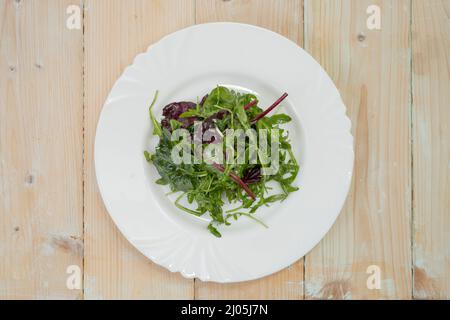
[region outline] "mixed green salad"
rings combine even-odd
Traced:
[[[211,221],[207,228],[215,237],[221,237],[220,226],[227,225],[242,216],[249,218],[267,227],[254,213],[260,208],[285,199],[291,193],[299,189],[293,184],[299,172],[299,165],[295,158],[287,132],[282,126],[292,120],[287,114],[267,115],[287,97],[286,93],[265,110],[259,108],[257,96],[249,93],[241,93],[219,85],[197,103],[184,101],[170,103],[163,108],[163,117],[161,121],[157,120],[153,112],[157,99],[157,91],[149,110],[150,117],[153,127],[153,134],[159,137],[159,142],[154,153],[144,152],[146,160],[155,166],[160,176],[156,183],[162,185],[168,185],[173,193],[179,192],[174,206],[187,213],[197,216],[209,214]],[[173,139],[173,132],[181,129],[188,133],[184,138],[183,148],[187,146],[192,148],[183,149],[191,161],[180,163],[174,160],[174,149],[180,142]],[[268,151],[276,150],[276,171],[267,169],[274,166],[264,153],[251,147],[257,139],[261,145],[262,138],[268,147]],[[223,146],[223,155],[215,153],[215,158],[200,159],[204,154],[197,150],[209,147]],[[225,145],[225,137],[228,132],[240,130],[246,132],[255,132],[253,136],[236,135],[230,144]],[[278,192],[268,185],[271,180],[279,185]],[[226,202],[231,203],[231,210],[223,209]],[[180,203],[184,197],[189,205]],[[222,156],[223,162],[215,161]],[[205,136],[205,132],[213,133]]]

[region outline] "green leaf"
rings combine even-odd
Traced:
[[[162,178],[158,179],[154,182],[157,184],[161,185],[165,185],[169,184],[169,182]]]
[[[150,118],[152,122],[153,126],[153,134],[156,135],[160,137],[162,136],[162,131],[161,127],[159,123],[156,119],[153,112],[153,108],[156,102],[158,95],[158,90],[156,90],[154,96],[153,100],[149,108],[149,112]]]
[[[186,212],[196,216],[200,216],[204,213],[193,210],[192,210],[181,205],[179,202],[185,194],[186,193],[182,193],[176,200],[175,202],[175,206],[180,209]]]
[[[228,88],[221,86],[217,86],[216,88],[211,91],[203,106],[203,108],[207,109],[215,106],[219,106],[230,110],[233,108],[235,99],[235,92],[228,89]]]
[[[285,114],[276,114],[269,117],[269,118],[272,125],[278,125],[287,123],[291,121],[292,119],[291,117]]]
[[[263,205],[267,205],[270,203],[271,203],[279,201],[283,201],[288,196],[284,193],[282,194],[278,194],[270,196],[269,197],[260,199],[261,200],[250,209],[250,213],[254,213],[257,209]]]
[[[149,152],[148,151],[144,151],[144,154],[146,161],[150,163],[151,162],[152,162],[151,156]]]
[[[176,176],[172,178],[172,186],[177,190],[184,191],[188,191],[193,189],[193,185],[190,179],[186,176],[180,175],[181,176]]]
[[[211,224],[213,223],[210,223],[207,228],[208,228],[208,229],[211,233],[212,234],[217,237],[220,238],[222,237],[221,233]]]
[[[262,220],[258,219],[251,214],[243,213],[239,213],[237,214],[245,216],[253,220],[261,225],[266,228],[268,228],[268,227]]]
[[[275,195],[270,196],[266,198],[265,199],[265,203],[272,203],[274,202],[281,201],[285,200],[287,196],[284,194],[277,194]]]
[[[180,118],[187,118],[197,116],[203,117],[202,112],[199,111],[195,109],[189,109],[180,115]]]
[[[182,128],[182,123],[176,120],[172,119],[171,118],[169,122],[172,130],[173,131],[179,129],[181,126]]]
[[[236,114],[238,119],[242,126],[246,129],[248,129],[250,126],[246,112],[244,109],[244,105],[241,99],[236,105],[234,109],[234,111]]]

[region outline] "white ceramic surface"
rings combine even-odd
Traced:
[[[294,43],[278,34],[255,26],[232,23],[214,23],[193,26],[166,36],[143,53],[139,54],[114,85],[104,105],[97,128],[95,147],[95,163],[98,185],[107,210],[124,236],[142,253],[156,263],[189,278],[195,277],[205,281],[234,282],[256,279],[283,269],[298,260],[316,245],[332,226],[344,203],[351,181],[354,157],[350,120],[345,115],[346,109],[335,86],[326,73],[314,59]],[[256,216],[269,225],[268,230],[243,216],[229,227],[221,227],[222,238],[215,238],[206,230],[207,218],[197,219],[177,209],[173,204],[173,196],[165,196],[169,189],[153,183],[158,177],[157,171],[144,160],[143,150],[153,150],[158,140],[151,136],[151,125],[148,115],[148,107],[157,88],[160,92],[155,111],[159,118],[163,106],[172,101],[189,100],[196,101],[218,84],[256,92],[262,107],[269,105],[285,91],[290,94],[279,109],[295,119],[289,127],[293,147],[301,166],[300,173],[296,183],[300,188],[283,202],[259,209]]]

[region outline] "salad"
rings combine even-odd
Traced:
[[[143,151],[147,161],[155,166],[160,176],[156,183],[169,186],[172,193],[179,193],[174,203],[177,208],[189,214],[197,216],[209,215],[211,220],[207,228],[215,237],[221,237],[220,228],[227,226],[242,216],[252,219],[263,226],[268,227],[254,215],[260,207],[284,200],[293,192],[299,189],[293,184],[299,172],[299,165],[294,155],[287,131],[282,126],[292,120],[287,114],[270,114],[287,96],[287,92],[266,109],[259,108],[257,96],[249,93],[241,93],[222,86],[218,86],[196,103],[186,101],[170,103],[163,108],[163,117],[159,122],[152,111],[157,101],[157,91],[149,109],[150,119],[153,126],[153,134],[160,138],[154,153]],[[276,192],[269,182],[277,184]],[[231,204],[230,209],[225,210],[225,203]],[[181,204],[183,197],[187,205]]]

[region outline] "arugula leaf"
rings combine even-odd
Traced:
[[[162,135],[162,130],[160,125],[156,119],[153,113],[153,109],[155,105],[159,92],[160,91],[156,90],[154,96],[153,100],[149,108],[149,113],[151,121],[153,125],[153,134],[158,136],[161,137]]]
[[[211,224],[213,223],[210,223],[207,228],[208,228],[209,231],[215,236],[219,238],[223,237],[222,236],[220,232]]]
[[[183,124],[180,122],[176,120],[172,119],[169,120],[170,126],[172,130],[173,131],[182,127]]]
[[[245,104],[243,99],[238,99],[238,101],[235,106],[234,111],[236,113],[237,117],[241,124],[245,129],[248,129],[250,126],[246,112],[244,108]]]
[[[286,199],[287,195],[283,193],[284,194],[278,194],[270,196],[266,198],[261,198],[259,202],[251,208],[250,213],[254,213],[257,209],[263,205],[267,205],[267,204],[279,201],[284,201],[282,200]]]
[[[150,163],[151,161],[151,156],[149,152],[148,151],[144,151],[144,154],[146,161]]]
[[[162,178],[158,179],[154,182],[157,184],[161,185],[165,185],[169,184],[169,182]]]
[[[204,117],[203,113],[199,110],[195,109],[191,109],[186,111],[180,115],[180,118],[186,118],[198,116],[199,117]]]

